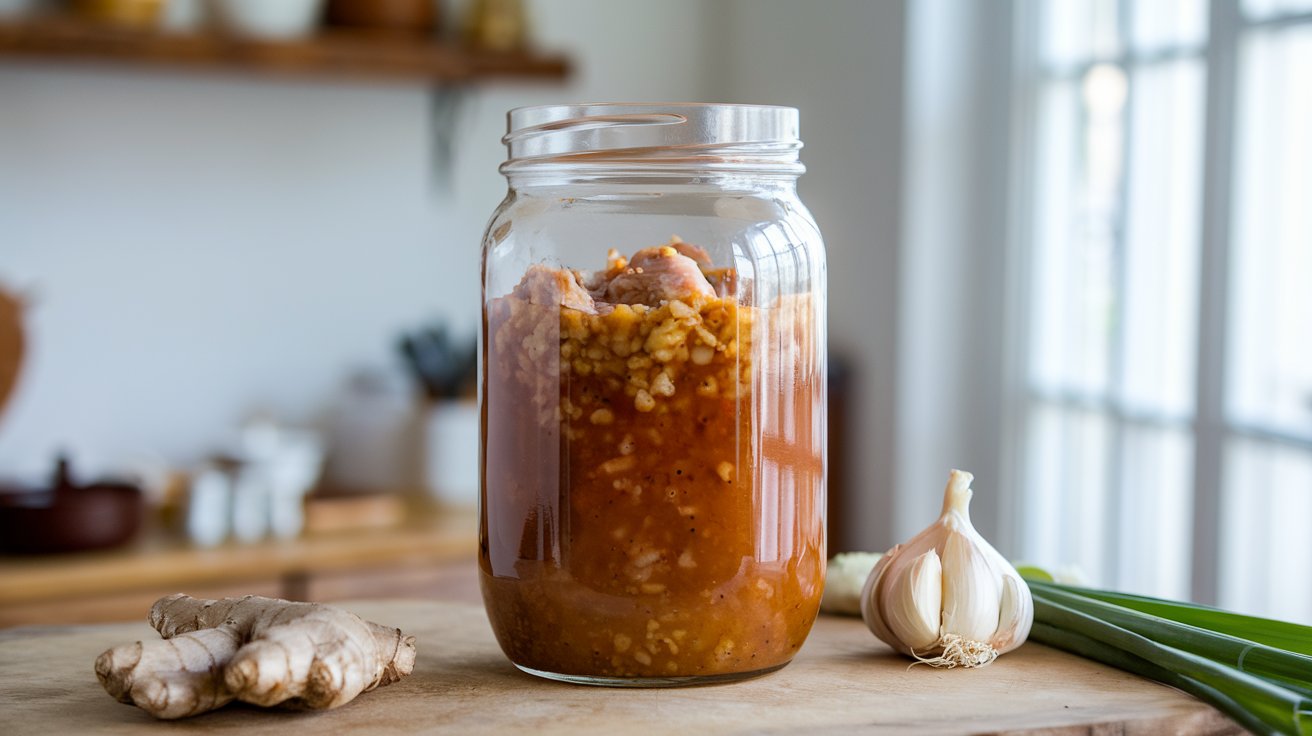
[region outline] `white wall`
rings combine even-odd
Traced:
[[[921,529],[938,514],[949,468],[958,467],[976,474],[973,519],[984,536],[997,539],[1007,517],[1007,482],[1004,360],[1008,359],[1006,309],[1011,286],[1008,267],[1008,150],[996,142],[1008,140],[1010,123],[1010,3],[983,4],[972,0],[916,0],[908,9],[906,65],[904,203],[901,240],[899,323],[897,433],[898,476],[895,524],[899,540]]]
[[[696,0],[605,2],[538,0],[532,4],[541,45],[570,50],[577,62],[577,76],[567,85],[488,89],[475,95],[460,122],[453,192],[435,189],[430,158],[427,93],[421,87],[264,80],[6,62],[0,66],[0,281],[31,292],[31,351],[15,402],[0,420],[0,476],[42,471],[56,447],[72,448],[85,468],[103,468],[144,452],[184,462],[211,452],[241,418],[260,408],[297,421],[321,413],[353,369],[393,362],[391,337],[400,330],[439,316],[476,324],[478,243],[485,220],[505,191],[498,173],[506,108],[564,100],[708,98],[711,43],[704,21],[706,6]]]

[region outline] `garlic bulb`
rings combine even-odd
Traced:
[[[1033,620],[1033,601],[1028,587],[1014,567],[980,536],[970,523],[968,507],[972,494],[970,472],[951,470],[940,519],[907,542],[890,550],[872,571],[862,591],[861,608],[863,619],[875,635],[898,651],[937,667],[981,667],[1026,641]]]
[[[861,616],[861,593],[864,585],[874,567],[883,556],[881,553],[859,552],[839,553],[828,561],[823,592],[820,607],[822,612],[839,615]]]

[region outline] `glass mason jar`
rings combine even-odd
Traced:
[[[825,262],[821,235],[796,192],[799,164],[798,112],[790,108],[738,105],[587,104],[520,108],[509,113],[508,195],[493,215],[484,238],[480,387],[481,413],[480,584],[492,627],[505,653],[521,670],[558,680],[607,685],[658,686],[744,678],[781,668],[798,652],[816,616],[824,582],[826,429]]]

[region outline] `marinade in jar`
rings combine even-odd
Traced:
[[[803,643],[816,614],[824,580],[821,375],[802,369],[800,355],[813,354],[814,322],[809,295],[779,295],[754,307],[732,268],[716,268],[703,249],[677,240],[624,257],[611,250],[605,270],[592,272],[533,265],[510,294],[489,300],[485,314],[483,522],[480,557],[481,585],[492,626],[503,649],[516,665],[543,673],[604,680],[696,680],[768,671],[787,663]]]

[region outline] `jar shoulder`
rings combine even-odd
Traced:
[[[738,258],[775,254],[782,248],[807,252],[810,258],[823,258],[823,240],[814,218],[795,191],[691,191],[611,192],[589,195],[562,189],[528,193],[511,190],[493,213],[485,232],[483,244],[484,258],[535,261],[561,261],[563,265],[582,266],[568,262],[571,252],[581,248],[597,249],[601,258],[611,246],[622,252],[665,242],[672,236],[718,251],[727,245]]]

